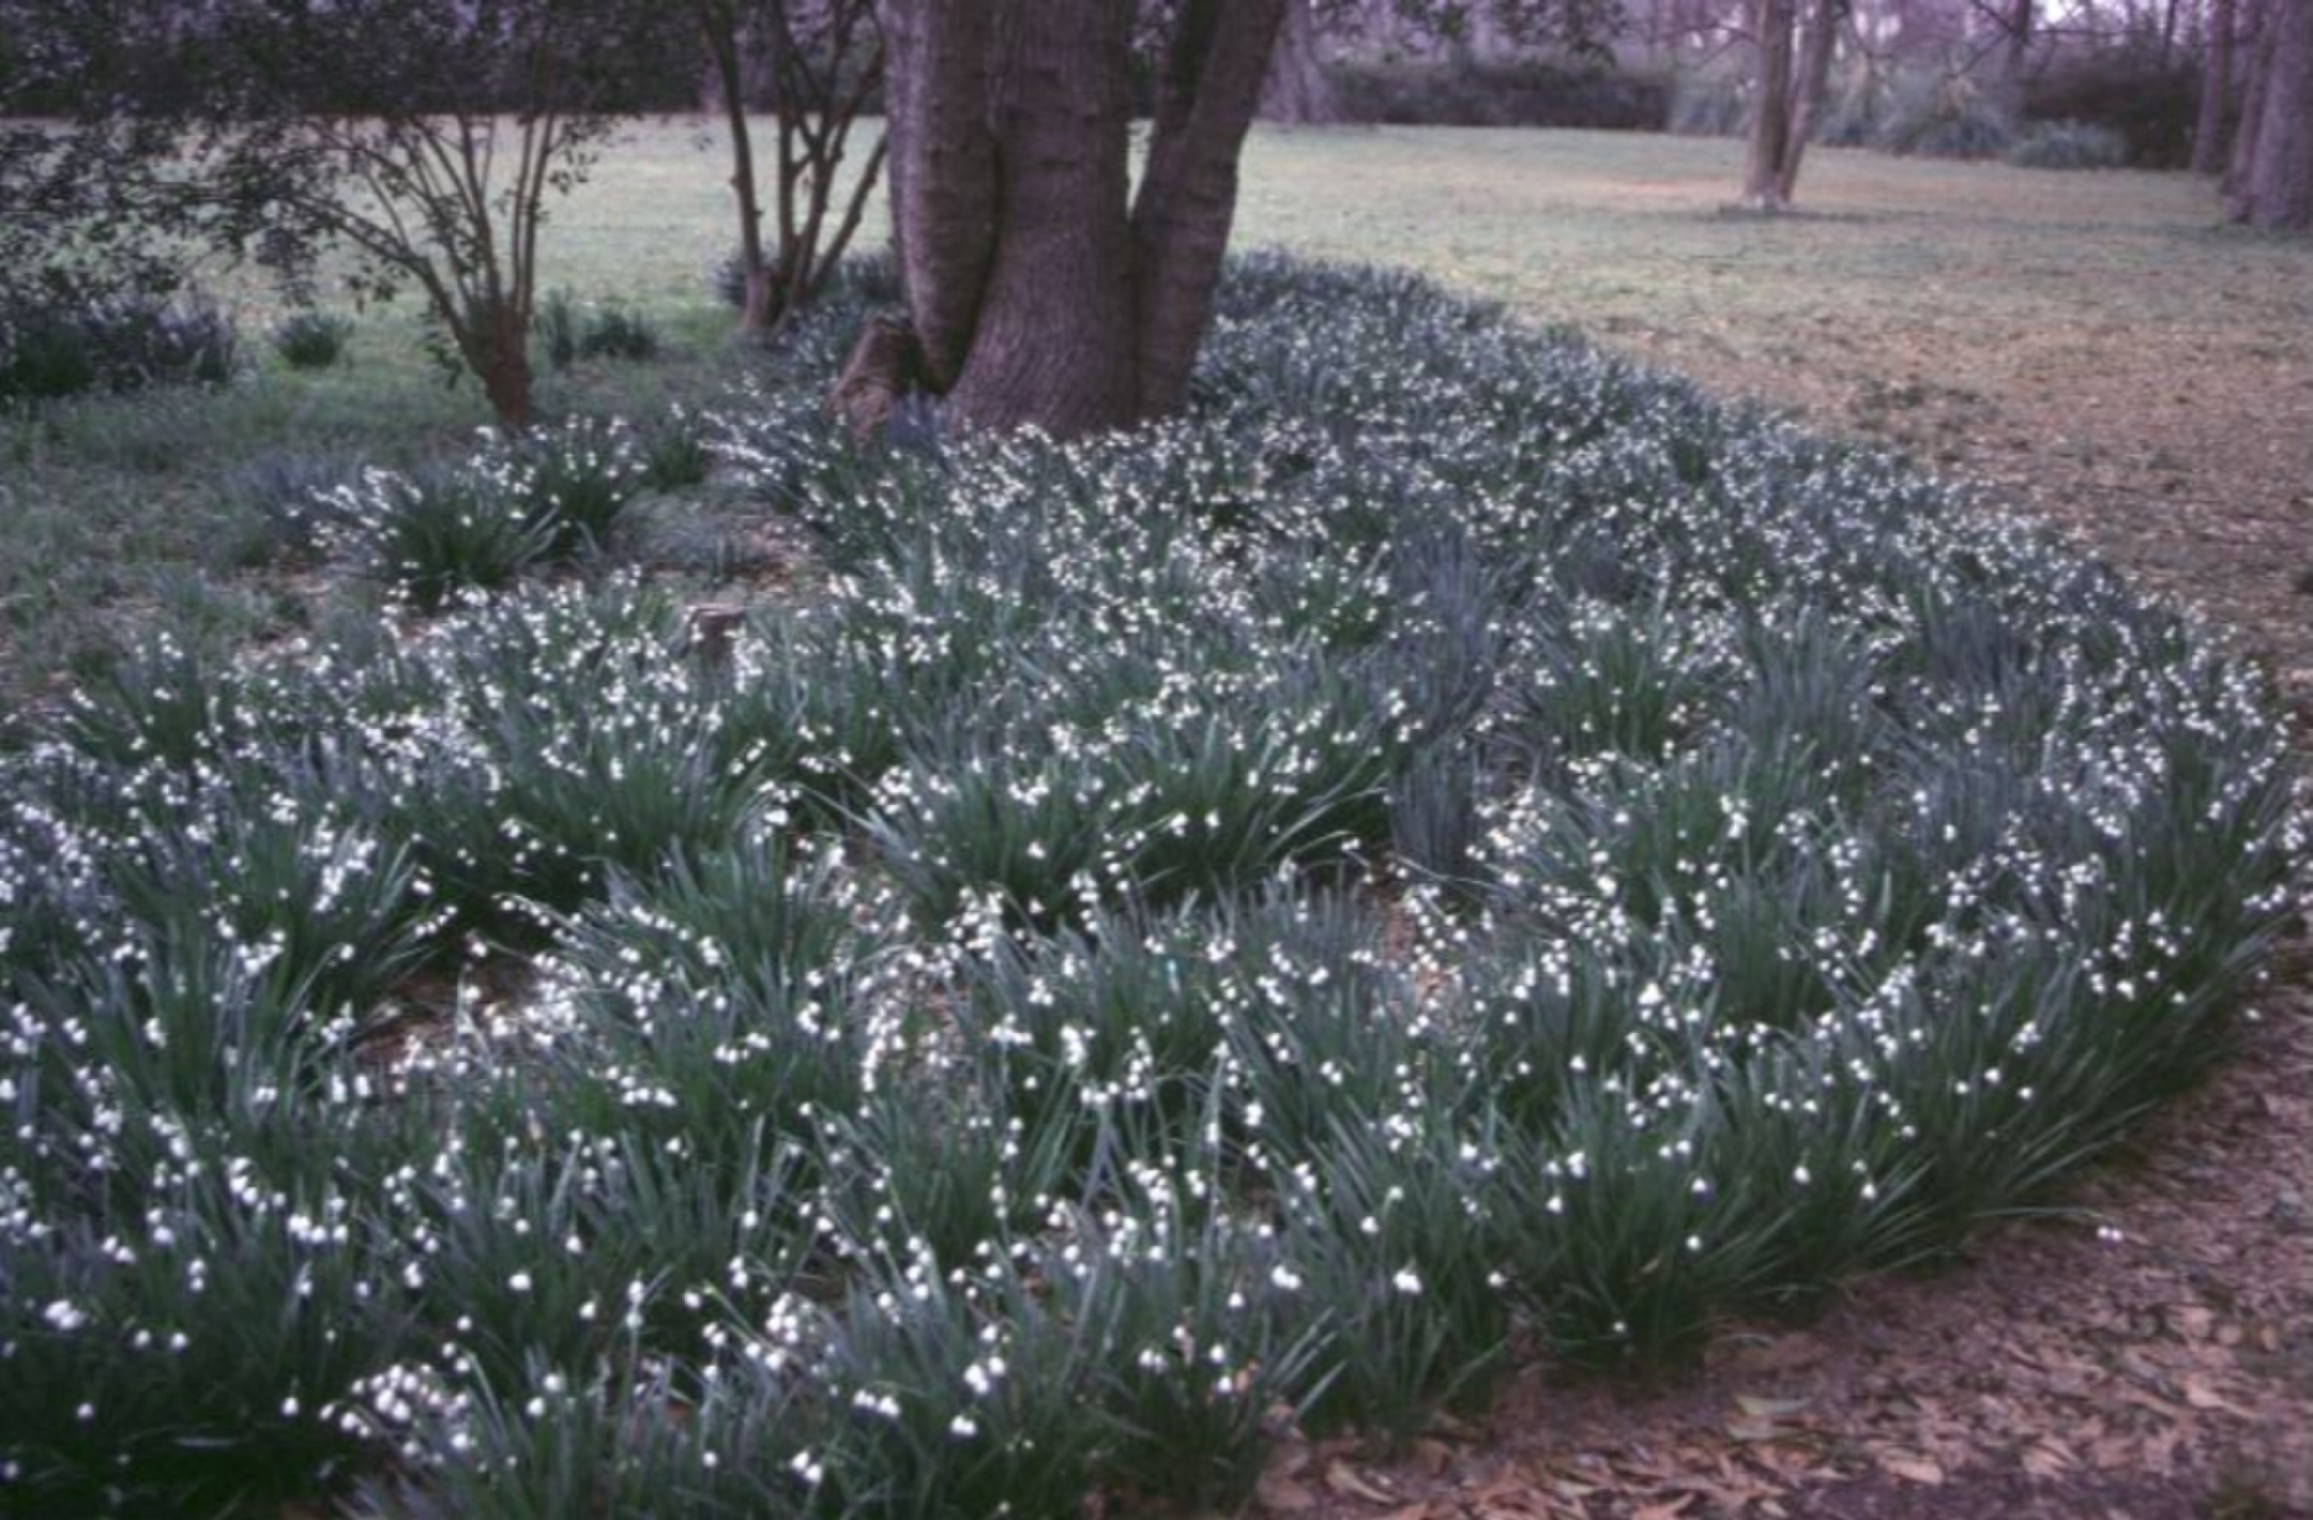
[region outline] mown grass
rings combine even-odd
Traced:
[[[1562,323],[1750,390],[1764,371],[1830,421],[1907,424],[1906,398],[1965,391],[1965,425],[2013,445],[2143,452],[2128,416],[2234,407],[2239,457],[2271,456],[2280,475],[2303,446],[2284,422],[2306,383],[2291,336],[2313,328],[2313,251],[2217,228],[2205,185],[2186,176],[2120,172],[2071,176],[1826,149],[1811,156],[1803,191],[1813,215],[1770,224],[1721,214],[1739,170],[1736,144],[1621,134],[1389,129],[1257,132],[1247,154],[1238,243],[1413,267],[1539,324]],[[11,708],[115,657],[135,628],[193,605],[203,616],[284,628],[317,615],[274,578],[243,573],[264,556],[265,516],[245,477],[304,459],[403,467],[459,455],[488,415],[472,385],[445,391],[409,301],[361,313],[345,361],[327,370],[293,372],[259,337],[293,312],[259,280],[228,274],[211,279],[240,316],[257,370],[221,393],[82,402],[0,422],[0,527],[12,551],[0,565],[0,703]],[[706,282],[732,241],[713,124],[646,123],[549,222],[547,279],[580,305],[633,309],[660,330],[669,352],[645,365],[590,363],[545,381],[548,411],[645,411],[673,393],[703,399],[746,368]],[[864,249],[885,236],[879,203],[859,234]]]
[[[2255,675],[2105,573],[1880,454],[1805,437],[1411,279],[1253,259],[1232,270],[1187,418],[1117,439],[850,441],[819,404],[857,305],[811,319],[763,378],[719,397],[705,433],[726,498],[814,536],[820,579],[710,642],[626,526],[655,414],[470,450],[441,494],[520,538],[509,563],[399,532],[444,515],[373,474],[297,555],[307,574],[404,598],[279,648],[156,638],[34,723],[0,778],[0,1482],[45,1512],[267,1513],[294,1502],[378,1515],[1080,1516],[1095,1494],[1213,1507],[1243,1500],[1282,1421],[1401,1443],[1533,1354],[1610,1368],[1681,1362],[1730,1314],[1801,1314],[1848,1275],[1937,1259],[1983,1219],[2037,1202],[2223,1053],[2227,1016],[2286,915],[2298,838],[2285,740]]]

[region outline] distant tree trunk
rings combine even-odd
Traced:
[[[2012,86],[2022,80],[2034,34],[2034,18],[2033,0],[2012,0],[2005,21],[2001,67],[2003,79]]]
[[[2252,145],[2237,195],[2229,208],[2235,218],[2269,230],[2313,229],[2313,0],[2268,0],[2263,20],[2270,35],[2260,50],[2261,89]]]
[[[696,14],[709,57],[712,90],[725,117],[733,156],[733,173],[729,182],[736,200],[740,234],[739,267],[742,285],[741,331],[760,334],[771,327],[777,279],[765,256],[762,233],[763,216],[746,106],[738,19],[728,0],[697,0]]]
[[[1783,164],[1791,149],[1793,56],[1796,15],[1796,0],[1754,0],[1752,12],[1758,59],[1748,161],[1743,200],[1750,208],[1771,213],[1786,209],[1789,202],[1781,187]]]
[[[1128,198],[1132,0],[890,0],[884,12],[898,248],[920,368],[962,423],[992,429],[1034,424],[1062,437],[1130,423],[1178,407],[1205,327],[1233,215],[1239,153],[1253,118],[1285,0],[1182,0],[1161,72],[1148,158],[1137,193]]]
[[[2226,164],[2233,84],[2235,0],[2211,0],[2207,43],[2191,165],[2194,173],[2212,176],[2219,174]]]
[[[2246,9],[2248,24],[2246,31],[2247,64],[2243,72],[2242,101],[2220,188],[2229,209],[2241,196],[2254,155],[2262,120],[2269,75],[2269,56],[2274,37],[2274,10],[2278,0],[2251,0]]]
[[[696,0],[695,13],[710,61],[711,92],[719,101],[731,139],[734,190],[740,227],[741,331],[761,335],[775,329],[818,294],[850,243],[882,167],[886,144],[879,137],[846,201],[838,205],[836,181],[851,135],[880,73],[882,45],[868,0]],[[767,250],[762,224],[768,213],[747,111],[749,65],[764,64],[777,114],[773,188],[776,213],[776,246]]]
[[[1815,0],[1793,82],[1794,95],[1786,142],[1776,178],[1776,195],[1781,204],[1788,207],[1795,199],[1796,180],[1826,94],[1836,46],[1838,26],[1846,13],[1847,0]]]
[[[1340,101],[1320,62],[1317,46],[1318,30],[1311,0],[1287,0],[1284,16],[1262,87],[1258,114],[1261,120],[1287,124],[1316,124],[1342,120]]]

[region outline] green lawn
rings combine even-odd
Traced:
[[[1771,222],[1729,214],[1740,146],[1728,141],[1578,132],[1360,128],[1257,132],[1246,157],[1237,246],[1415,268],[1537,324],[1562,324],[1716,386],[1802,407],[1816,425],[1873,427],[1934,460],[2005,478],[2007,460],[2049,443],[2158,464],[2196,453],[2258,471],[2195,482],[2208,498],[2275,501],[2313,475],[2313,450],[2297,422],[2312,399],[2313,249],[2219,227],[2208,187],[2186,175],[2119,172],[2063,174],[1818,150],[1801,185],[1806,216]],[[260,629],[284,615],[270,583],[231,573],[254,549],[246,468],[282,458],[401,464],[462,451],[488,414],[471,383],[451,391],[421,349],[414,301],[365,313],[345,369],[293,374],[264,348],[281,300],[254,275],[226,273],[213,282],[240,312],[257,372],[226,394],[92,402],[0,424],[0,528],[12,550],[0,574],[0,700],[11,706],[68,671],[93,669],[155,608]],[[643,410],[712,394],[741,371],[705,277],[733,240],[726,168],[710,125],[677,119],[642,125],[551,223],[545,283],[645,310],[672,342],[669,358],[638,368],[594,368],[545,385],[548,408]],[[860,231],[860,247],[877,247],[887,232],[880,203]]]

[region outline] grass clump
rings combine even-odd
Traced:
[[[331,519],[333,540],[347,558],[421,612],[439,611],[469,593],[502,590],[530,570],[603,555],[650,475],[631,430],[621,423],[582,418],[511,439],[492,436],[462,465],[407,474],[373,469],[320,498],[318,508]]]
[[[459,572],[397,581],[427,619],[244,659],[155,645],[0,762],[0,1074],[15,1123],[0,1135],[0,1464],[9,1504],[49,1511],[217,1511],[240,1493],[382,1513],[1079,1514],[1095,1492],[1218,1507],[1243,1502],[1281,1425],[1410,1438],[1439,1406],[1479,1402],[1521,1353],[1609,1367],[1689,1358],[1731,1316],[1802,1311],[1847,1275],[1936,1259],[1982,1219],[2037,1202],[2211,1060],[2284,915],[2301,841],[2282,729],[2254,675],[2106,574],[1887,458],[1813,440],[1393,276],[1250,260],[1231,271],[1188,416],[1123,437],[852,443],[802,394],[743,392],[705,421],[726,485],[818,533],[825,580],[701,649],[670,602],[630,580],[522,577],[613,541],[649,466],[625,429],[594,422],[483,449],[456,479],[514,532],[498,591]],[[830,369],[848,312],[799,316],[791,362]],[[202,1357],[262,1304],[266,1355],[212,1367]],[[385,536],[339,494],[354,544]]]
[[[355,328],[354,320],[341,314],[301,309],[275,325],[268,336],[274,350],[292,369],[315,370],[330,368],[340,360]]]

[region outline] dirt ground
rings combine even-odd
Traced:
[[[2060,1213],[1990,1229],[1947,1271],[1857,1284],[1811,1327],[1728,1327],[1699,1375],[1644,1388],[1529,1370],[1479,1425],[1445,1425],[1396,1461],[1371,1461],[1352,1444],[1290,1447],[1272,1467],[1260,1497],[1269,1516],[1406,1520],[1653,1520],[1720,1515],[1886,1520],[1974,1517],[2252,1520],[2313,1514],[2313,957],[2300,936],[2244,1015],[2241,1058],[2151,1122],[2136,1145],[2083,1181]],[[2038,515],[2151,590],[2196,606],[2267,667],[2313,757],[2313,332],[2148,333],[2116,319],[2019,332],[2000,342],[1941,321],[1926,294],[1847,318],[1838,342],[1792,347],[1790,332],[1762,319],[1675,329],[1630,316],[1594,333],[1631,355],[1694,377],[1719,394],[1761,399],[1828,431],[1882,438],[1949,475],[1980,481],[1993,501]]]

